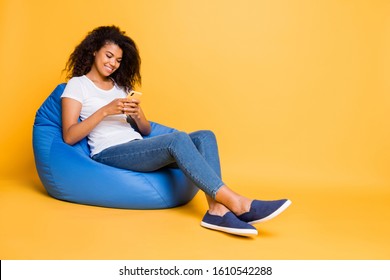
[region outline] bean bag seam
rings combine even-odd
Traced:
[[[160,197],[162,201],[163,201],[167,208],[169,205],[161,194],[155,186],[147,177],[142,174],[141,174],[144,179],[152,186],[155,191]]]

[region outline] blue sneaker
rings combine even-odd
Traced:
[[[254,200],[251,205],[250,211],[243,214],[237,216],[240,220],[249,224],[252,224],[269,220],[275,217],[285,210],[291,203],[291,201],[287,199],[281,199],[283,200],[266,201],[258,200]]]
[[[217,230],[228,233],[243,236],[254,236],[258,234],[256,228],[238,219],[232,212],[228,212],[223,216],[212,215],[207,212],[203,218],[201,225],[202,226],[213,230]]]

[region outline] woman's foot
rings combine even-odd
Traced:
[[[207,212],[206,213],[201,222],[201,226],[209,229],[216,230],[236,235],[245,236],[256,236],[258,233],[256,228],[249,224],[238,219],[236,215],[229,211],[222,216],[218,215],[214,215]]]
[[[257,200],[253,200],[237,194],[224,185],[217,193],[216,200],[206,195],[209,205],[209,210],[204,217],[201,223],[201,225],[207,228],[223,231],[228,233],[248,236],[249,235],[257,235],[257,229],[250,225],[253,224],[269,220],[275,217],[284,211],[291,203],[291,201],[287,199],[269,201]]]
[[[236,215],[238,219],[249,224],[255,224],[255,223],[267,221],[275,217],[284,211],[291,203],[291,201],[287,199],[283,199],[279,200],[267,201],[257,200],[253,200],[250,206],[249,211],[240,215]]]

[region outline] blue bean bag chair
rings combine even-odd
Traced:
[[[44,102],[36,114],[33,129],[33,146],[36,168],[41,181],[49,195],[58,199],[76,203],[115,208],[138,209],[158,209],[175,207],[188,203],[197,193],[198,189],[184,174],[179,168],[164,168],[155,172],[145,173],[135,172],[105,165],[92,160],[89,155],[89,149],[86,138],[72,146],[65,143],[62,138],[61,109],[60,97],[66,85],[61,83]],[[148,137],[169,133],[176,130],[159,124],[151,122],[152,132]]]

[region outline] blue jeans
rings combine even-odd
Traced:
[[[175,132],[144,139],[131,141],[108,148],[97,154],[92,157],[96,161],[112,166],[139,172],[151,172],[167,166],[170,167],[175,166],[180,168],[191,181],[208,195],[214,198],[220,187],[224,185],[221,179],[221,171],[217,144],[215,136],[211,131],[204,130],[188,134],[183,132]]]

